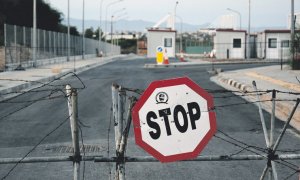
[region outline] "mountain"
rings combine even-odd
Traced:
[[[155,23],[155,22],[146,21],[142,20],[120,20],[114,23],[114,28],[118,31],[130,31],[145,32],[147,28],[149,28],[156,24]],[[204,27],[207,25],[194,25],[186,23],[182,23],[182,28],[184,32],[194,32],[198,30],[202,27]],[[85,20],[85,28],[88,28],[92,27],[96,30],[99,26],[100,21],[94,20]],[[76,26],[79,32],[82,32],[82,21],[83,20],[70,18],[70,25],[72,26]],[[181,24],[180,23],[176,23],[176,28],[180,31]],[[110,27],[111,25],[109,21],[107,24],[107,31],[110,31]],[[105,21],[103,21],[102,24],[102,29],[105,30]],[[65,18],[62,23],[67,25],[67,21]]]

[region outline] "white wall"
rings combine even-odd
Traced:
[[[281,47],[281,42],[285,40],[290,40],[290,33],[267,33],[266,36],[266,59],[281,59],[281,57],[284,59],[288,59],[289,57],[289,52],[290,47]],[[273,38],[277,39],[277,47],[275,48],[269,48],[268,43],[270,38]]]
[[[265,58],[265,48],[266,46],[265,33],[261,33],[257,34],[256,44],[256,48],[257,58],[261,59]]]
[[[217,31],[214,40],[214,48],[216,51],[216,58],[219,59],[227,59],[227,50],[229,50],[229,59],[244,59],[245,57],[245,32],[231,32]],[[239,48],[233,48],[233,39],[241,39],[241,47]]]
[[[156,48],[159,46],[163,46],[164,48],[164,39],[167,38],[171,38],[172,40],[172,47],[166,47],[168,56],[171,57],[175,57],[175,43],[176,45],[175,36],[176,32],[171,32],[153,31],[148,31],[148,36],[147,45],[148,49],[147,52],[147,57],[156,57]]]

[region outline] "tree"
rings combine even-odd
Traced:
[[[70,34],[72,35],[79,36],[80,35],[76,27],[74,26],[70,26]],[[58,31],[65,33],[69,32],[68,31],[67,27],[68,28],[66,25],[60,25],[60,30]]]
[[[33,23],[33,0],[1,0],[0,3],[0,23],[2,24],[6,23],[8,24],[12,24],[22,26],[27,26],[32,27]],[[54,31],[58,31],[59,30],[59,26],[62,20],[62,13],[54,9],[47,3],[43,0],[37,0],[37,27],[43,29]]]
[[[14,25],[32,27],[33,25],[33,0],[0,0],[0,45],[4,44],[3,43],[3,29],[4,23]],[[62,32],[67,32],[67,27],[61,24],[63,15],[57,10],[52,8],[49,3],[45,2],[45,0],[37,0],[37,28],[51,31]],[[79,35],[78,31],[77,31],[76,27],[70,27],[70,34],[75,35]]]
[[[93,27],[91,27],[85,30],[85,35],[83,35],[87,38],[94,39],[94,31]]]
[[[98,40],[99,40],[99,28],[96,28],[98,29],[94,32],[95,36],[95,39]],[[103,34],[104,34],[102,30],[101,31],[101,40],[104,41],[104,39]]]

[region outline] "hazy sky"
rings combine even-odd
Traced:
[[[181,17],[184,22],[197,25],[214,22],[219,16],[230,13],[226,8],[230,8],[240,12],[242,17],[242,27],[248,27],[248,4],[249,0],[158,0],[124,0],[107,8],[107,5],[117,0],[103,0],[103,12],[102,16],[105,21],[105,12],[108,8],[108,16],[117,11],[125,7],[126,9],[128,20],[143,20],[157,22],[169,12],[174,12],[176,1],[180,2],[177,7],[177,15]],[[287,16],[290,14],[291,4],[290,0],[251,0],[251,27],[282,26],[287,27]],[[85,16],[86,19],[95,20],[100,20],[100,4],[101,0],[85,0],[86,11]],[[70,18],[82,19],[82,8],[83,0],[70,0]],[[67,0],[46,0],[55,8],[67,15]],[[300,12],[300,0],[295,0],[295,12]]]

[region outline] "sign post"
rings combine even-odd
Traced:
[[[150,84],[134,107],[132,113],[136,143],[147,152],[162,162],[171,162],[181,160],[196,158],[216,132],[216,121],[215,112],[213,112],[214,105],[212,96],[187,77],[173,79],[157,81],[155,81]]]
[[[156,49],[156,60],[157,64],[163,64],[164,58],[163,54],[164,50],[165,49],[161,46],[158,46]]]

